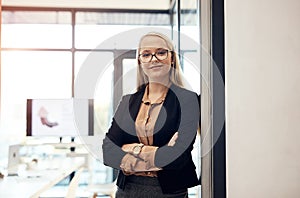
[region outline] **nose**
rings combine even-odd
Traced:
[[[154,54],[152,56],[151,63],[153,61],[157,62],[158,60]],[[155,58],[155,59],[154,60],[154,58]]]

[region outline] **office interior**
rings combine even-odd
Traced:
[[[291,197],[299,198],[300,168],[299,120],[300,112],[299,106],[300,96],[299,92],[300,36],[300,2],[293,0],[280,1],[268,0],[225,0],[205,0],[197,1],[201,11],[197,8],[195,13],[200,19],[195,19],[183,9],[188,0],[180,0],[181,12],[176,12],[179,6],[174,7],[173,17],[169,18],[169,1],[135,1],[133,10],[125,15],[121,10],[111,9],[122,5],[127,12],[132,1],[104,1],[112,4],[99,10],[99,4],[104,5],[102,0],[95,8],[90,8],[88,3],[77,0],[75,4],[68,2],[51,6],[52,1],[32,1],[2,0],[1,29],[1,96],[0,166],[1,172],[7,169],[9,145],[23,144],[24,139],[31,139],[31,145],[35,143],[31,137],[26,137],[26,98],[72,98],[73,94],[72,84],[79,68],[76,62],[82,64],[90,50],[95,48],[104,40],[114,36],[116,32],[105,34],[102,28],[106,26],[119,25],[120,21],[141,27],[146,24],[162,26],[175,30],[179,28],[176,24],[180,21],[180,32],[184,32],[190,27],[196,26],[195,30],[188,34],[196,43],[200,41],[202,48],[213,57],[217,66],[223,68],[225,88],[218,89],[222,101],[217,104],[210,96],[215,96],[218,92],[209,92],[201,81],[201,136],[206,138],[201,143],[201,169],[202,183],[199,195],[204,198],[217,197],[242,198]],[[77,193],[82,193],[82,187],[89,176],[85,169],[77,168],[76,164],[67,170],[66,175],[75,169],[82,174],[70,183],[68,179],[57,183],[64,188],[61,193],[59,187],[41,188],[45,196],[53,196],[51,189],[62,197],[68,194],[69,187],[77,186]],[[62,140],[64,144],[61,148],[68,148],[55,150],[48,144],[37,147],[26,147],[26,153],[31,153],[35,159],[44,153],[51,153],[50,158],[65,151],[69,153],[70,137]],[[210,137],[214,129],[210,120],[223,103],[226,125],[226,133],[217,138]],[[213,77],[209,58],[200,54],[201,75],[209,87],[215,87],[211,82]],[[82,19],[73,29],[83,34],[76,33],[74,39],[69,40],[73,34],[72,22],[75,18],[71,11],[81,10]],[[100,165],[96,164],[92,175],[97,184],[107,177],[102,175]],[[215,141],[219,145],[221,139],[222,145],[217,150],[226,155],[216,155],[216,150],[211,151],[209,143]],[[33,178],[30,183],[19,180],[18,184],[28,185],[23,188],[32,188],[33,181],[46,181]],[[76,42],[76,37],[90,33],[88,38],[83,36],[81,44]],[[93,191],[104,190],[113,188],[108,184]],[[112,182],[113,172],[108,169],[107,178]],[[11,28],[11,32],[5,35],[5,25]],[[143,14],[136,11],[143,3]],[[12,18],[4,20],[3,12]],[[116,61],[125,65],[130,59],[123,61]],[[180,42],[180,49],[184,51],[184,44]],[[108,67],[107,73],[114,71],[112,67]],[[112,83],[109,79],[105,81],[110,87]],[[23,6],[25,2],[29,2],[25,10]],[[113,57],[110,51],[105,57]],[[36,31],[29,31],[36,25]],[[115,45],[111,49],[119,49]],[[14,63],[8,67],[9,61]],[[85,11],[91,11],[86,16]],[[175,43],[177,37],[173,34]],[[107,126],[105,120],[102,126]],[[48,7],[58,9],[54,11]],[[152,7],[155,11],[148,11]],[[1,186],[5,180],[1,179]],[[64,24],[70,27],[65,29]],[[115,29],[121,30],[122,26]],[[44,57],[44,53],[50,54]],[[110,104],[112,110],[114,104]],[[79,154],[80,148],[76,148]],[[29,37],[23,35],[34,35]]]
[[[3,177],[0,195],[12,197],[88,197],[112,197],[115,190],[116,171],[103,165],[101,158],[101,142],[110,125],[111,120],[121,96],[135,91],[136,77],[136,49],[139,35],[151,31],[160,31],[172,38],[180,58],[185,82],[188,88],[200,95],[200,0],[184,0],[124,1],[120,0],[104,1],[46,1],[2,0],[1,12],[1,87],[0,170]],[[201,173],[201,162],[200,135],[198,134],[194,147],[193,156],[199,177]],[[19,193],[2,191],[7,186],[3,181],[8,178],[18,183]],[[188,190],[190,197],[201,197],[201,185]],[[89,86],[87,74],[93,76],[94,71],[96,75],[91,89],[87,88]],[[38,188],[34,191],[25,188],[34,188],[35,184]]]

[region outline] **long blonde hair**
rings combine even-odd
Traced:
[[[143,71],[139,60],[139,56],[141,45],[142,40],[146,37],[149,36],[155,36],[159,37],[165,41],[168,47],[172,52],[172,63],[169,77],[171,82],[176,85],[180,87],[184,87],[182,79],[182,75],[180,62],[176,52],[175,53],[175,48],[172,41],[166,36],[164,34],[157,32],[150,32],[141,37],[137,51],[136,55],[137,65],[138,63],[137,76],[137,90],[140,90],[142,86],[148,83],[149,82],[148,78]]]

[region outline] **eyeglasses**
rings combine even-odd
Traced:
[[[145,52],[141,52],[143,53],[139,54],[139,58],[142,63],[147,63],[152,62],[150,61],[154,58],[152,57],[155,56],[157,60],[161,61],[166,59],[168,58],[168,54],[169,50],[165,49],[158,49],[155,53]]]

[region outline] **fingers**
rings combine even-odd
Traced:
[[[122,150],[125,152],[130,153],[132,151],[133,147],[137,145],[139,143],[133,143],[129,144],[125,144],[122,146]]]
[[[168,144],[168,146],[174,146],[176,142],[176,141],[178,138],[178,132],[176,132],[172,137]]]

